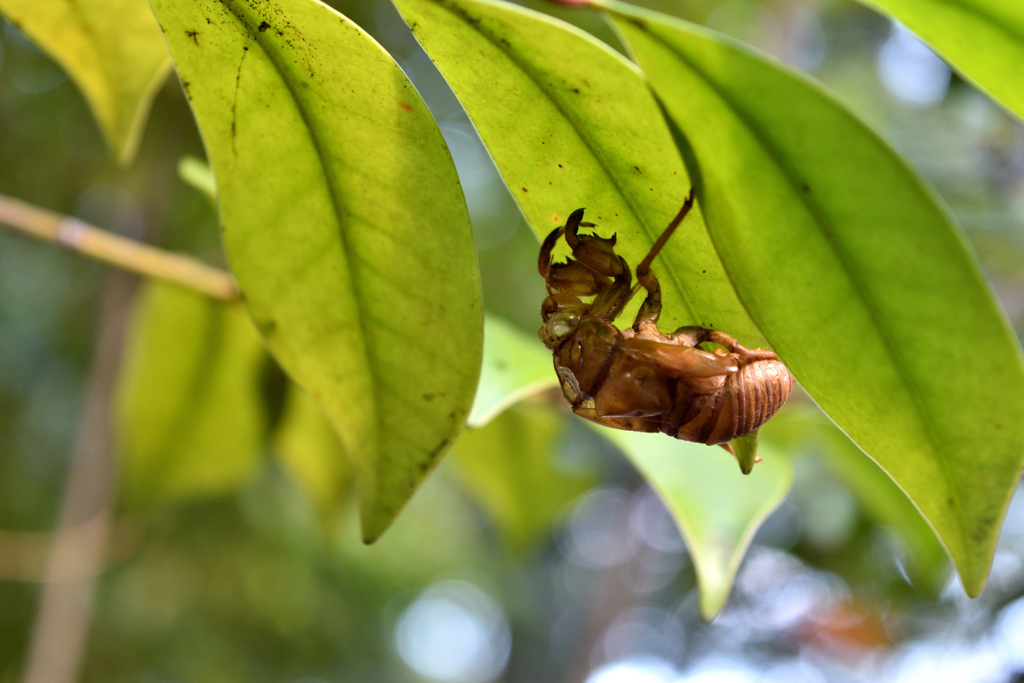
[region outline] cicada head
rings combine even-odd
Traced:
[[[572,295],[556,292],[547,297],[542,306],[542,317],[545,324],[539,331],[539,335],[544,344],[551,349],[555,349],[578,330],[585,306],[581,300]]]

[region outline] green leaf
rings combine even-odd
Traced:
[[[352,476],[341,442],[333,427],[319,406],[294,384],[289,386],[283,415],[274,437],[274,445],[283,468],[308,496],[318,514],[324,528],[330,534],[342,511],[347,507],[352,489]]]
[[[259,395],[261,371],[268,360],[262,342],[241,306],[223,304],[191,291],[154,281],[140,294],[126,345],[124,364],[119,375],[116,398],[116,435],[122,470],[121,485],[126,506],[138,510],[187,499],[220,494],[231,490],[250,477],[259,461],[265,429],[265,417]]]
[[[484,324],[484,340],[482,370],[468,425],[475,428],[483,427],[508,407],[526,397],[559,386],[558,379],[553,367],[552,355],[535,336],[531,338],[510,323],[492,314],[486,314]]]
[[[355,471],[364,540],[373,542],[386,528],[460,431],[468,414],[479,373],[482,343],[481,294],[469,220],[457,175],[442,136],[417,92],[392,59],[360,27],[321,3],[308,0],[153,0],[152,4],[194,109],[216,177],[226,252],[254,321],[284,370],[320,404],[336,428]]]
[[[1024,83],[1020,76],[1020,65],[1024,63],[1024,3],[1012,0],[860,0],[865,4],[898,20],[926,41],[948,61],[958,73],[1024,120]]]
[[[792,464],[784,454],[767,444],[761,444],[762,462],[747,476],[737,470],[734,459],[721,448],[675,440],[660,434],[636,433],[597,427],[606,437],[619,446],[664,500],[677,523],[692,555],[698,579],[701,615],[707,620],[713,619],[725,605],[741,560],[757,529],[768,516],[784,499],[792,482]]]
[[[167,72],[170,62],[156,22],[144,0],[0,0],[0,12],[62,66],[85,97],[109,147],[120,163],[127,164],[134,157],[152,101]]]
[[[691,188],[687,172],[656,103],[635,66],[591,36],[559,20],[505,3],[473,0],[393,0],[417,38],[453,88],[536,234],[543,238],[575,209],[587,206],[586,220],[599,224],[598,234],[618,236],[617,250],[633,265],[639,263],[681,207]],[[655,262],[664,294],[663,331],[694,324],[725,330],[749,346],[763,346],[763,340],[736,298],[704,227],[699,210],[692,211]]]
[[[984,585],[1001,523],[1021,469],[1024,452],[1024,372],[1017,343],[962,238],[931,189],[879,137],[809,79],[706,30],[610,0],[602,5],[615,12],[615,24],[636,54],[689,153],[714,242],[747,311],[806,390],[844,432],[889,473],[933,525],[956,564],[968,594],[977,595]]]
[[[482,428],[465,430],[453,448],[451,460],[456,476],[466,484],[466,490],[490,516],[510,549],[523,555],[548,536],[567,504],[593,486],[596,479],[592,476],[569,473],[559,468],[555,462],[556,448],[565,426],[565,417],[548,405],[525,402],[508,409]]]

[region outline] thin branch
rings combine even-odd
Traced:
[[[109,521],[105,512],[72,526],[52,531],[16,531],[0,530],[0,581],[39,583],[80,581],[101,574],[122,563],[136,551],[141,541],[141,528],[135,521],[121,517],[111,529],[111,538],[108,551],[100,562],[90,562],[87,553],[76,550],[66,555],[72,560],[54,567],[48,567],[48,560],[58,547],[84,548],[93,542],[101,532],[99,528],[108,525]]]
[[[114,498],[116,464],[113,456],[112,403],[133,287],[128,278],[116,273],[107,286],[101,309],[98,339],[61,507],[58,528],[45,570],[46,582],[42,590],[21,683],[74,683],[79,680],[83,655],[92,619],[98,574],[107,550],[111,528],[111,508]],[[77,527],[79,533],[62,533]]]
[[[214,298],[231,301],[239,299],[239,293],[234,280],[229,273],[184,255],[169,252],[125,238],[87,224],[75,218],[61,215],[17,200],[0,195],[0,223],[46,241],[60,245],[96,259],[140,275],[169,281],[198,291]]]

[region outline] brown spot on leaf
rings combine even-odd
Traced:
[[[413,107],[409,104],[404,102],[400,102],[399,105],[400,108],[408,112],[412,112],[413,111]]]

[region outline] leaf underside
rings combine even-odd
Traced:
[[[956,227],[929,187],[879,137],[810,80],[730,40],[684,22],[608,0],[602,5],[613,12],[615,25],[634,52],[685,145],[690,147],[709,229],[736,290],[754,320],[795,376],[826,413],[899,484],[935,529],[955,563],[968,594],[977,595],[985,584],[1001,522],[1020,473],[1024,451],[1024,377],[1018,345]]]
[[[506,3],[471,0],[393,0],[417,38],[458,96],[534,232],[542,239],[575,209],[586,206],[585,220],[598,224],[597,234],[617,237],[616,250],[634,267],[646,256],[655,241],[679,211],[691,188],[690,178],[657,103],[635,65],[589,35],[559,20]],[[739,302],[705,228],[699,205],[693,208],[653,264],[662,289],[663,307],[659,327],[667,333],[687,324],[723,330],[753,349],[767,344]],[[630,326],[642,297],[637,296],[617,322],[621,326]],[[556,255],[568,254],[564,246]]]
[[[253,319],[284,370],[320,404],[338,432],[355,475],[365,541],[377,539],[460,431],[468,414],[479,371],[482,341],[481,295],[468,215],[458,179],[444,140],[421,98],[393,60],[359,27],[322,3],[308,0],[153,0],[152,5],[195,113],[217,181],[220,215],[227,255]]]
[[[471,0],[393,0],[416,37],[447,80],[467,112],[522,211],[541,240],[576,208],[586,207],[585,219],[598,224],[598,235],[617,234],[616,250],[633,266],[640,262],[683,204],[690,190],[690,180],[657,104],[635,66],[592,37],[559,20],[506,3]],[[752,347],[764,342],[737,299],[709,239],[698,207],[689,215],[654,264],[665,296],[660,326],[667,331],[694,324],[723,329]]]

